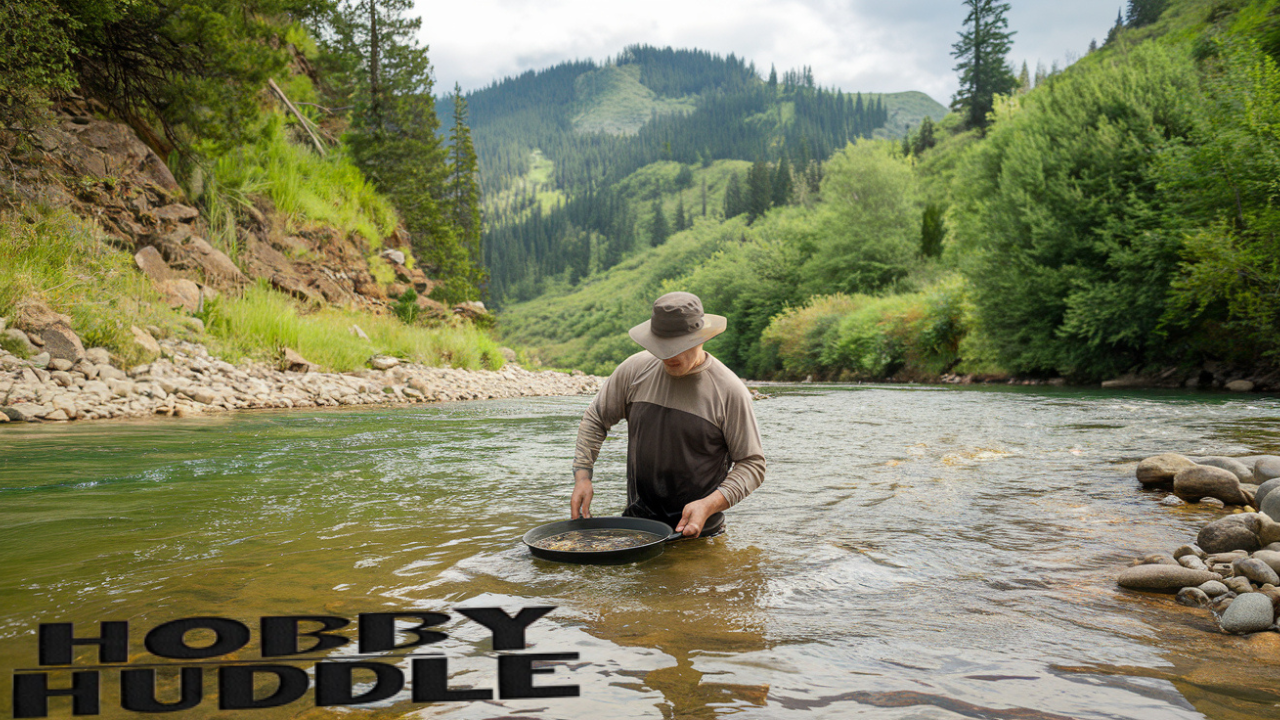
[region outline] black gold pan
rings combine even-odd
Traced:
[[[684,535],[674,532],[667,524],[660,521],[634,517],[610,516],[559,521],[546,524],[528,531],[523,537],[523,541],[535,557],[560,562],[595,564],[621,564],[646,560],[661,554],[666,543],[681,539]],[[614,529],[637,530],[653,534],[660,538],[647,543],[627,548],[601,551],[556,550],[538,547],[535,543],[546,538],[576,530],[593,530],[597,529]]]

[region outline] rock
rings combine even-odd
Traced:
[[[1188,468],[1195,467],[1195,463],[1182,455],[1168,453],[1144,459],[1139,463],[1136,472],[1136,477],[1142,484],[1147,485],[1172,482],[1175,475],[1180,471]]]
[[[499,351],[506,363],[516,363],[518,359],[517,353],[511,348],[503,346],[499,348]]]
[[[1238,392],[1251,392],[1254,388],[1254,383],[1248,380],[1238,379],[1227,382],[1224,387],[1229,391]]]
[[[29,359],[31,363],[38,368],[45,368],[52,359],[48,352],[42,352]]]
[[[1280,552],[1269,550],[1259,550],[1253,554],[1253,558],[1262,562],[1269,566],[1274,571],[1280,574]]]
[[[314,371],[316,366],[308,361],[295,351],[286,347],[283,351],[281,365],[284,370],[305,373]]]
[[[1188,544],[1184,544],[1176,549],[1172,554],[1175,560],[1187,555],[1193,555],[1203,560],[1208,557],[1207,553],[1196,545]]]
[[[371,367],[378,370],[387,370],[399,366],[400,362],[397,358],[386,356],[374,356],[367,362]]]
[[[0,410],[6,414],[10,420],[21,422],[26,421],[34,421],[42,417],[47,413],[43,406],[32,403],[18,403]]]
[[[110,356],[107,349],[99,347],[87,349],[84,358],[96,366],[106,365],[110,365]]]
[[[1244,525],[1240,515],[1230,515],[1210,523],[1200,530],[1197,536],[1197,544],[1207,552],[1211,553],[1222,553],[1237,550],[1243,550],[1251,552],[1259,548],[1258,537]]]
[[[75,366],[73,362],[64,358],[54,357],[50,361],[47,367],[52,371],[60,371],[64,372],[69,371]]]
[[[1269,629],[1275,619],[1275,613],[1270,598],[1261,594],[1251,593],[1237,597],[1223,613],[1220,622],[1223,630],[1229,633],[1240,634],[1258,632]]]
[[[1185,500],[1197,500],[1204,497],[1214,497],[1228,504],[1239,505],[1247,504],[1248,499],[1241,490],[1239,479],[1231,472],[1218,467],[1203,465],[1195,465],[1178,471],[1173,480],[1174,493]]]
[[[152,335],[146,331],[136,326],[131,326],[131,330],[133,339],[137,346],[143,350],[145,355],[152,359],[158,358],[161,353],[161,349],[158,343]]]
[[[1177,559],[1178,563],[1185,567],[1196,570],[1208,570],[1208,567],[1203,560],[1194,555],[1186,555]]]
[[[1215,497],[1203,497],[1198,500],[1198,504],[1208,505],[1220,508],[1224,508],[1226,504],[1221,500]]]
[[[1280,520],[1280,492],[1271,492],[1266,497],[1265,501],[1260,503],[1259,511],[1273,520]]]
[[[1266,497],[1271,491],[1280,486],[1280,478],[1273,478],[1258,485],[1255,494],[1255,499],[1256,507],[1261,507]]]
[[[1185,506],[1187,503],[1183,500],[1175,495],[1169,495],[1160,501],[1160,504],[1169,507],[1174,507]]]
[[[164,295],[167,303],[170,307],[181,308],[186,312],[191,313],[199,312],[201,308],[201,288],[194,282],[185,278],[175,278],[158,285],[157,289]]]
[[[186,392],[194,401],[207,405],[212,404],[219,399],[219,396],[211,390],[207,388],[200,387],[190,389]]]
[[[65,396],[54,397],[52,403],[56,409],[61,411],[69,418],[73,419],[79,416],[79,410],[75,403],[69,398]]]
[[[58,385],[62,387],[69,387],[73,385],[74,381],[71,375],[64,371],[55,370],[51,374],[51,379]]]
[[[1209,604],[1210,600],[1209,596],[1203,591],[1196,587],[1185,587],[1177,592],[1176,601],[1180,604],[1192,607],[1203,607]]]
[[[29,356],[35,355],[39,350],[30,340],[25,332],[16,328],[9,328],[4,331],[4,336],[10,338],[12,342],[18,345],[24,355]]]
[[[1254,479],[1252,469],[1241,462],[1233,458],[1217,456],[1210,456],[1196,459],[1194,461],[1197,465],[1217,467],[1228,471],[1234,474],[1241,483],[1252,483]]]
[[[1199,589],[1211,597],[1216,597],[1230,592],[1228,588],[1220,581],[1209,581],[1199,586]]]
[[[1217,597],[1212,600],[1210,607],[1215,611],[1219,613],[1224,612],[1230,605],[1236,596],[1234,593],[1228,592],[1229,593]]]
[[[390,249],[386,249],[380,255],[381,257],[387,259],[397,265],[404,265],[406,261],[406,256],[402,251]]]
[[[1264,483],[1268,480],[1275,478],[1280,478],[1280,457],[1272,456],[1264,456],[1257,459],[1253,467],[1255,482],[1260,483]]]
[[[161,220],[176,222],[185,222],[196,219],[199,215],[198,211],[192,207],[176,203],[161,207],[153,211],[154,215]]]
[[[85,351],[80,339],[71,329],[68,325],[57,323],[45,327],[40,334],[44,344],[44,350],[54,358],[61,358],[74,362],[84,357]]]
[[[45,328],[59,323],[70,328],[72,321],[70,317],[53,311],[42,302],[34,299],[26,299],[18,302],[12,319],[12,325],[32,335],[39,336]]]
[[[1200,585],[1211,580],[1222,580],[1221,576],[1211,572],[1194,570],[1175,565],[1153,564],[1145,564],[1128,568],[1122,571],[1118,579],[1118,584],[1128,589],[1175,592],[1184,587]]]
[[[1280,522],[1271,519],[1271,517],[1262,513],[1255,513],[1254,516],[1258,521],[1258,527],[1254,530],[1259,539],[1259,544],[1265,547],[1275,542],[1280,541]]]
[[[1280,585],[1280,576],[1266,563],[1259,559],[1251,558],[1246,558],[1233,561],[1232,568],[1236,575],[1247,578],[1254,583],[1260,586],[1265,584]]]
[[[125,380],[128,376],[122,371],[110,365],[98,366],[98,378],[103,381],[114,380]]]
[[[70,419],[64,411],[60,410],[54,410],[54,411],[45,415],[43,419],[50,421],[66,421]]]
[[[1233,592],[1240,594],[1252,593],[1254,589],[1248,578],[1242,577],[1227,577],[1221,581]]]
[[[147,245],[138,250],[134,256],[135,263],[139,268],[152,282],[155,286],[159,287],[173,279],[174,274],[158,250],[153,245]]]
[[[360,339],[367,341],[370,340],[368,336],[357,324],[353,324],[350,329],[351,333]]]
[[[1180,564],[1177,560],[1167,553],[1153,553],[1145,556],[1142,560],[1142,564],[1153,564],[1176,565]]]

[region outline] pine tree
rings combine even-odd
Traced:
[[[1151,24],[1157,21],[1160,17],[1167,5],[1167,0],[1128,0],[1125,23],[1128,27],[1135,28]]]
[[[790,204],[793,193],[793,186],[790,166],[785,155],[779,161],[772,183],[772,205],[778,207]]]
[[[1095,52],[1098,48],[1098,44],[1095,38],[1090,41],[1087,51],[1087,53],[1091,53]]]
[[[650,244],[655,247],[664,244],[671,234],[668,223],[663,212],[660,198],[655,198],[652,209],[653,215],[650,234]]]
[[[683,195],[679,195],[674,222],[675,232],[681,232],[687,229],[691,225],[686,217],[683,199]]]
[[[701,189],[701,194],[702,216],[706,218],[708,211],[708,200],[707,181],[705,175],[702,180]]]
[[[912,153],[918,157],[937,143],[934,130],[934,124],[931,117],[926,115],[923,119],[918,132],[914,138],[912,146]]]
[[[967,127],[985,130],[989,122],[988,116],[994,105],[994,95],[1008,95],[1016,87],[1016,80],[1008,65],[1006,57],[1012,44],[1013,32],[1007,30],[1005,14],[1011,8],[1008,3],[995,0],[963,0],[963,4],[970,8],[959,40],[953,46],[952,55],[958,60],[955,70],[960,73],[960,89],[953,99],[952,108],[965,114]]]
[[[458,281],[452,297],[445,298],[451,302],[467,299],[479,299],[479,285],[484,281],[483,258],[481,247],[481,198],[478,186],[478,163],[468,124],[468,107],[459,85],[455,84],[453,99],[453,127],[450,134],[451,142],[448,187],[449,212],[459,245],[466,253],[468,261],[466,266],[449,268],[445,274],[448,279]]]
[[[1116,22],[1109,31],[1104,43],[1104,45],[1110,45],[1116,40],[1121,30],[1124,26],[1123,10],[1118,8]]]
[[[937,257],[941,255],[946,230],[943,221],[943,212],[941,207],[931,203],[925,207],[922,215],[921,234],[921,254],[925,257]]]
[[[778,84],[778,79],[775,65],[771,65],[768,81],[768,86],[770,90],[776,92]]]
[[[727,184],[724,199],[724,216],[726,220],[746,212],[746,204],[744,200],[740,177],[736,171],[732,171]]]
[[[1024,60],[1017,82],[1017,94],[1024,94],[1028,92],[1032,89],[1032,79],[1029,73],[1027,62]]]
[[[772,183],[771,174],[768,164],[762,160],[757,160],[748,173],[746,195],[746,210],[748,217],[748,223],[752,223],[767,212],[772,204]]]

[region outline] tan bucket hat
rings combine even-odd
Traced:
[[[685,292],[673,292],[662,296],[654,302],[651,319],[631,328],[629,332],[630,337],[659,359],[666,360],[707,341],[726,330],[728,320],[723,316],[704,313],[702,304],[698,296]]]

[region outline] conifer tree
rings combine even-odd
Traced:
[[[731,174],[727,183],[724,199],[724,216],[726,220],[737,216],[746,211],[746,204],[744,200],[740,177],[735,170]]]
[[[1167,5],[1167,0],[1128,0],[1125,23],[1128,27],[1135,28],[1151,24],[1158,20]]]
[[[1018,77],[1017,86],[1016,90],[1018,94],[1024,94],[1028,92],[1032,89],[1032,80],[1028,68],[1027,62],[1023,60],[1021,71]]]
[[[1123,9],[1118,9],[1116,21],[1109,31],[1104,43],[1104,45],[1109,45],[1115,41],[1124,25]]]
[[[705,175],[702,180],[701,189],[702,216],[706,218],[708,211],[708,202],[707,181]]]
[[[675,232],[681,232],[687,229],[690,224],[686,217],[682,193],[678,198],[678,202],[674,222]]]
[[[919,130],[913,139],[912,150],[913,154],[919,156],[937,143],[934,130],[934,124],[931,117],[927,115],[922,120]]]
[[[650,233],[650,244],[655,247],[664,244],[671,234],[668,223],[664,215],[660,197],[654,199],[653,210],[653,216]]]
[[[993,108],[995,95],[1008,95],[1016,86],[1016,80],[1005,59],[1012,44],[1013,32],[1007,30],[1008,23],[1005,14],[1010,8],[1009,3],[996,0],[963,0],[963,4],[970,8],[959,40],[953,46],[952,55],[958,60],[955,70],[960,73],[960,89],[953,99],[952,108],[965,114],[967,127],[985,130],[988,124],[988,115]]]
[[[481,242],[481,198],[478,186],[478,162],[468,123],[468,111],[466,99],[462,95],[460,85],[455,84],[453,99],[453,126],[450,133],[451,141],[448,186],[448,202],[450,218],[455,230],[458,243],[467,255],[467,265],[448,268],[445,273],[447,280],[458,280],[458,285],[450,300],[477,299],[484,275]]]
[[[753,165],[748,174],[747,185],[746,209],[748,217],[748,223],[752,223],[767,212],[771,206],[773,197],[771,172],[767,163],[762,160],[757,160]]]
[[[793,194],[793,184],[790,164],[784,154],[778,164],[772,182],[772,205],[778,207],[790,204]]]

